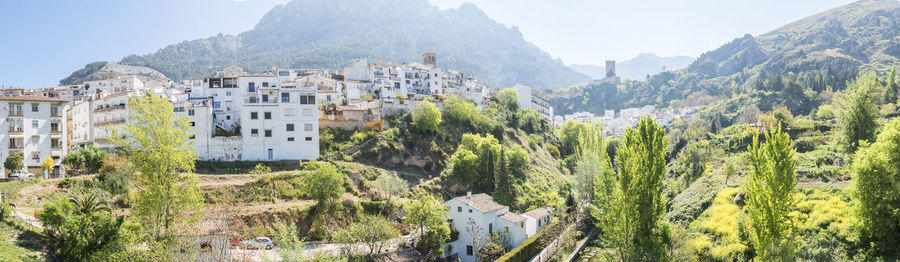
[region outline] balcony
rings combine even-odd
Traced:
[[[103,126],[107,125],[120,124],[125,123],[125,118],[116,118],[114,119],[110,119],[102,121],[98,121],[93,124],[96,126]]]
[[[9,116],[23,116],[23,112],[20,108],[19,110],[12,110],[9,112]]]
[[[247,105],[277,105],[278,103],[276,100],[272,99],[266,100],[258,99],[254,97],[245,97],[243,100],[246,106]]]
[[[19,126],[18,127],[10,126],[9,129],[9,133],[12,134],[19,134],[23,133],[23,127]]]
[[[57,128],[53,129],[55,128],[51,128],[51,129],[50,133],[53,134],[60,134],[62,133],[61,129]]]
[[[98,106],[95,110],[95,112],[103,112],[115,110],[120,109],[125,109],[126,105],[127,104],[122,103],[121,104],[109,105],[104,105]]]

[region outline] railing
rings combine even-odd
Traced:
[[[94,126],[99,126],[112,124],[117,123],[124,123],[126,119],[124,118],[115,118],[117,119],[112,119],[101,121],[95,122]]]
[[[59,128],[53,129],[52,127],[50,132],[52,133],[56,133],[57,134],[62,132]]]
[[[21,133],[23,132],[23,128],[21,127],[16,127],[10,126],[9,128],[9,132],[12,133]]]
[[[21,110],[12,110],[9,112],[9,116],[23,116],[23,111]]]
[[[51,110],[51,117],[61,117],[62,115],[61,111],[57,109],[58,110]]]

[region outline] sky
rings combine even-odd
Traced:
[[[758,35],[798,19],[851,2],[847,0],[689,0],[681,1],[655,0],[428,0],[443,9],[458,7],[462,2],[473,2],[490,17],[508,26],[517,26],[527,40],[567,64],[601,64],[608,59],[625,60],[643,53],[654,53],[665,56],[684,55],[696,57],[746,33]],[[56,85],[60,79],[93,61],[117,61],[130,54],[147,54],[174,43],[208,37],[218,34],[236,34],[251,29],[270,8],[289,0],[79,0],[2,0],[0,7],[0,85],[30,88]]]

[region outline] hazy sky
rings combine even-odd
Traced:
[[[442,8],[453,8],[464,2],[474,2],[491,17],[508,26],[518,26],[526,39],[568,64],[583,63],[600,64],[607,59],[625,60],[643,52],[650,52],[662,55],[683,55],[698,56],[746,33],[757,35],[797,19],[850,2],[846,0],[691,0],[685,1],[655,0],[428,0]],[[82,0],[1,0],[0,8],[0,85],[14,85],[28,88],[55,85],[61,79],[90,62],[109,60],[117,61],[128,54],[147,54],[173,43],[207,37],[220,33],[235,34],[251,29],[267,10],[289,0]]]

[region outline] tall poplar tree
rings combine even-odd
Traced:
[[[782,261],[793,260],[794,254],[793,246],[789,244],[794,229],[789,214],[793,207],[791,193],[796,183],[794,155],[794,151],[791,139],[787,133],[783,132],[780,128],[772,128],[765,134],[766,142],[760,146],[759,136],[755,136],[752,144],[748,147],[750,164],[753,169],[747,181],[746,188],[749,193],[746,210],[750,220],[751,230],[750,234],[758,258],[762,261]]]
[[[854,206],[855,212],[859,222],[858,227],[862,244],[866,246],[872,246],[880,254],[896,258],[900,255],[900,170],[900,119],[895,119],[886,125],[885,129],[878,137],[877,141],[870,146],[862,148],[857,152],[850,168],[852,177]]]
[[[662,195],[662,184],[666,167],[665,159],[667,142],[663,128],[651,117],[642,117],[636,126],[625,131],[625,141],[617,151],[618,172],[601,172],[594,180],[595,187],[594,202],[591,209],[591,214],[597,221],[597,226],[604,232],[600,238],[615,251],[615,261],[666,261],[668,227],[664,220],[666,201]]]
[[[128,101],[129,117],[121,132],[113,128],[110,140],[121,149],[131,163],[141,171],[137,177],[139,191],[135,201],[135,213],[142,218],[153,237],[159,240],[170,235],[170,229],[183,218],[187,218],[188,210],[197,209],[201,204],[202,198],[198,190],[196,174],[192,174],[197,156],[193,148],[192,132],[187,117],[174,114],[173,105],[164,98],[149,94],[138,94]]]
[[[876,95],[875,90],[880,85],[874,71],[869,73],[860,73],[855,81],[851,82],[848,87],[840,96],[839,101],[840,109],[838,113],[840,140],[845,152],[851,154],[855,152],[859,146],[861,141],[872,141],[875,137],[875,130],[877,127],[877,119],[880,115],[879,110],[876,105]]]

